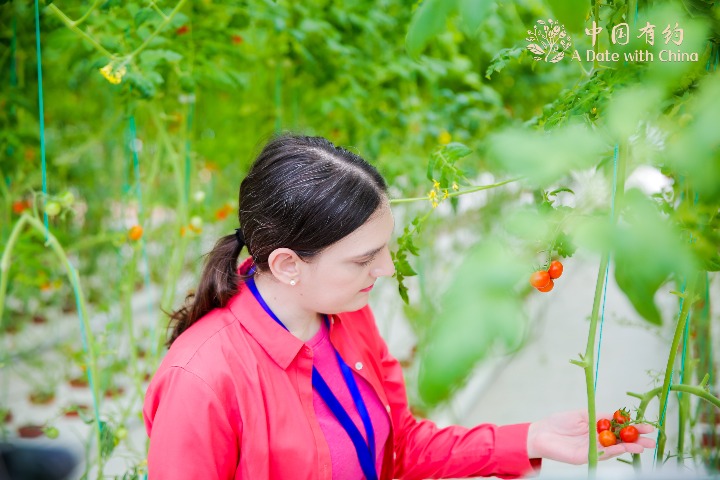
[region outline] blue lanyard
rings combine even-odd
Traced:
[[[378,480],[375,464],[376,452],[372,422],[350,367],[344,362],[338,352],[333,348],[339,365],[358,412],[364,425],[368,441],[366,442],[361,433],[322,377],[318,370],[313,365],[312,376],[312,385],[348,434],[355,448],[361,468],[367,480]],[[260,294],[252,277],[244,281],[258,302],[263,308],[280,326],[289,331],[279,318],[274,314]],[[329,319],[324,315],[325,324],[329,327]]]

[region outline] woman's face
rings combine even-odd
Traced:
[[[357,310],[365,306],[368,302],[370,290],[378,277],[394,275],[394,265],[390,255],[389,244],[394,228],[394,219],[388,203],[385,199],[380,207],[364,224],[349,235],[327,248],[308,263],[300,262],[299,282],[294,288],[298,289],[298,297],[304,308],[311,311],[330,314]]]

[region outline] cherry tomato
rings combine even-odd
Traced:
[[[142,236],[143,232],[143,228],[139,225],[134,225],[129,229],[128,236],[131,241],[135,241],[139,240]]]
[[[554,286],[554,283],[552,279],[551,279],[547,285],[545,287],[537,288],[540,292],[548,292],[552,290]]]
[[[608,430],[603,430],[605,431],[600,432],[598,436],[599,441],[602,446],[607,447],[617,444],[617,440],[615,435],[612,431]]]
[[[563,271],[563,266],[561,262],[556,260],[552,261],[549,267],[548,272],[550,276],[551,279],[555,279],[560,277],[562,275]]]
[[[626,443],[633,443],[638,439],[639,435],[637,428],[631,425],[628,425],[620,430],[619,434],[622,441]]]
[[[618,409],[618,410],[614,412],[613,418],[617,424],[624,424],[629,422],[630,420],[630,416],[628,411],[624,409]]]
[[[61,206],[58,202],[54,201],[50,201],[45,204],[45,212],[49,217],[53,217],[59,214],[61,210]]]
[[[540,270],[542,271],[537,271],[531,274],[530,279],[530,283],[533,287],[538,288],[542,288],[547,286],[551,282],[549,272]]]
[[[19,215],[20,214],[31,206],[30,202],[26,200],[20,200],[12,203],[12,209],[14,213]]]
[[[599,433],[603,431],[610,430],[611,428],[611,421],[607,419],[599,419],[597,423],[597,432]]]

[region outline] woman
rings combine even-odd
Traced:
[[[440,429],[430,421],[415,419],[409,411],[401,368],[380,336],[367,299],[376,279],[394,274],[389,245],[394,224],[383,177],[362,158],[321,138],[283,135],[268,142],[240,186],[239,230],[220,239],[208,256],[198,289],[172,317],[175,321],[168,352],[149,386],[143,411],[150,442],[148,462],[150,480],[175,479],[409,479],[484,476],[519,477],[539,468],[541,457],[582,464],[587,456],[588,416],[582,412],[564,413],[539,422],[504,426],[485,424],[470,428],[455,426]],[[639,453],[655,443],[643,437],[636,443],[607,447],[601,459],[629,452]],[[238,266],[238,258],[245,245],[251,255]],[[642,433],[652,431],[650,426],[639,426]]]

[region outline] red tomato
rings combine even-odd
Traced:
[[[611,421],[607,419],[599,419],[597,423],[597,432],[599,433],[603,431],[610,430],[611,428]]]
[[[552,290],[554,286],[554,283],[552,279],[551,279],[548,284],[544,287],[539,288],[537,289],[541,292],[548,292]]]
[[[620,430],[620,437],[623,442],[628,443],[633,443],[638,439],[639,435],[637,428],[631,425],[628,425]]]
[[[561,262],[556,260],[552,261],[549,267],[548,272],[551,278],[554,279],[558,278],[562,275],[563,271],[563,266]]]
[[[603,430],[605,431],[600,432],[598,436],[599,441],[602,446],[607,447],[617,444],[617,440],[615,435],[612,431],[608,430]]]
[[[19,215],[20,214],[25,210],[29,208],[30,208],[30,202],[26,200],[20,200],[12,203],[12,209],[14,213]]]
[[[624,409],[619,409],[614,413],[613,418],[617,424],[624,424],[629,422],[630,420],[630,414]]]
[[[537,271],[531,274],[530,279],[530,283],[533,287],[538,288],[543,288],[548,286],[551,281],[549,272],[540,270],[542,271]]]

